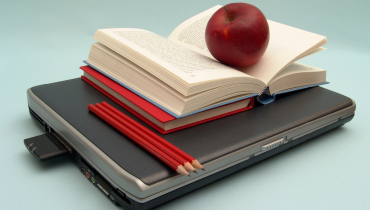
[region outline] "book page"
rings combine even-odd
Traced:
[[[313,73],[313,74],[317,72],[326,72],[326,70],[303,64],[302,63],[294,62],[288,66],[283,70],[277,74],[275,78],[270,82],[273,83],[276,81],[289,75],[303,73],[301,72],[306,72]],[[326,81],[319,81],[316,83],[321,83]]]
[[[266,51],[259,61],[253,65],[242,68],[238,68],[242,71],[261,80],[267,84],[282,70],[290,64],[299,59],[307,55],[327,42],[326,37],[306,31],[282,24],[268,20],[270,35],[269,45]],[[322,50],[321,47],[318,51]]]
[[[210,58],[214,59],[210,53],[206,45],[205,38],[205,32],[206,26],[208,22],[211,17],[218,9],[222,7],[221,5],[217,5],[205,11],[194,16],[182,23],[169,35],[168,39],[172,41],[176,42],[186,47],[202,54]]]
[[[309,85],[319,84],[326,82],[326,70],[303,64],[296,62],[294,62],[287,67],[279,73],[277,75],[270,83],[269,87],[270,89],[270,93],[273,94],[280,91],[294,88],[303,87]]]
[[[137,29],[129,29],[123,28],[121,29],[99,29],[96,36],[94,36],[98,41],[131,60],[135,63],[156,76],[160,78],[161,74],[166,74],[171,73],[189,84],[227,78],[240,77],[246,78],[251,77],[235,69],[220,63],[216,61],[182,46],[156,34],[145,30]],[[105,34],[119,42],[121,46],[127,46],[127,52],[130,51],[134,53],[130,59],[130,53],[124,53],[119,45],[110,43],[100,38],[98,32],[101,32]],[[167,70],[160,72],[141,66],[146,60],[150,60]]]
[[[274,77],[278,73],[287,66],[297,60],[303,57],[323,50],[325,48],[318,48],[327,42],[324,36],[319,35],[296,28],[268,20],[270,35],[269,45],[263,57],[256,64],[243,68],[238,68],[243,72],[261,80],[267,85]],[[216,11],[223,6],[218,5],[187,20],[181,24],[172,32],[168,38],[177,42],[190,49],[194,50],[214,59],[209,52],[205,43],[205,30],[209,19],[215,11]]]

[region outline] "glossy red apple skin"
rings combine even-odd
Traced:
[[[207,46],[211,54],[219,61],[227,65],[238,67],[244,67],[252,64],[258,61],[263,55],[267,48],[270,36],[268,23],[263,13],[256,7],[250,4],[242,3],[231,3],[217,10],[210,19],[206,28],[205,37]]]

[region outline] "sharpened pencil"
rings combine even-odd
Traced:
[[[101,110],[107,114],[111,117],[123,124],[131,131],[135,132],[135,133],[143,138],[154,146],[161,150],[168,155],[183,165],[186,170],[191,171],[195,171],[194,167],[191,164],[178,154],[172,151],[165,148],[154,139],[145,132],[146,127],[142,128],[136,126],[130,121],[127,119],[132,119],[120,112],[114,108],[107,107],[100,104],[95,104],[95,108],[96,107]]]
[[[151,138],[159,143],[169,150],[179,155],[180,156],[188,162],[194,167],[203,170],[203,166],[194,158],[180,149],[174,145],[170,143],[145,127],[129,117],[125,115],[121,112],[106,102],[102,102],[101,104],[113,112],[117,115],[126,120],[139,129],[144,133],[144,132],[151,137]]]
[[[181,174],[185,175],[189,175],[185,168],[182,165],[182,164],[175,160],[171,157],[159,149],[148,142],[143,138],[135,133],[131,131],[125,126],[118,121],[111,117],[101,110],[93,105],[89,104],[88,109],[105,121],[112,126],[131,139],[149,152],[155,156],[174,170]]]

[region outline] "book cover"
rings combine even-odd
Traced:
[[[177,119],[170,115],[166,112],[144,99],[121,85],[117,83],[95,70],[88,66],[82,66],[81,69],[101,82],[131,102],[136,106],[149,114],[155,118],[162,123],[166,123]],[[249,105],[243,108],[235,110],[205,119],[175,128],[169,130],[165,130],[154,123],[112,95],[106,91],[84,76],[81,76],[82,79],[107,96],[139,118],[158,131],[163,134],[172,132],[193,126],[213,120],[244,111],[248,110],[253,108],[254,104],[254,97],[246,100],[250,100]]]
[[[248,99],[250,99],[256,96],[258,96],[258,94],[252,94],[234,99],[230,100],[210,106],[183,115],[179,115],[167,109],[161,105],[152,100],[146,96],[140,93],[134,89],[125,84],[114,77],[108,74],[96,67],[92,65],[86,61],[83,62],[89,66],[92,70],[96,70],[97,71],[106,77],[132,92],[159,108],[166,112],[170,115],[176,118],[180,118],[185,117],[205,111],[213,109],[222,106],[233,103],[243,100]]]

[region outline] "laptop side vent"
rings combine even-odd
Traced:
[[[45,121],[29,107],[29,111],[32,119],[33,118],[37,123],[38,121],[39,126],[40,124],[41,126],[45,131],[49,133],[52,132],[52,128],[48,125],[47,126],[47,122],[46,124]]]

